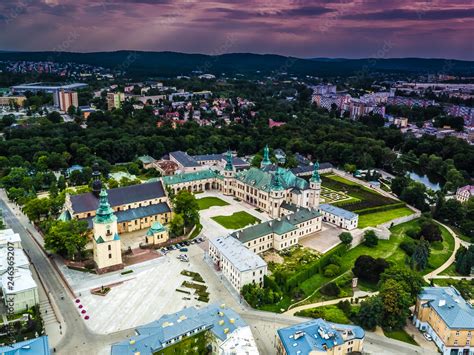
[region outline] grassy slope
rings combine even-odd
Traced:
[[[399,208],[391,210],[373,213],[359,216],[359,220],[358,227],[363,228],[370,226],[376,226],[394,219],[406,216],[413,214],[413,211],[406,207],[401,207],[403,208]]]
[[[418,343],[407,333],[402,329],[403,330],[396,330],[390,331],[384,330],[384,333],[387,337],[401,341],[414,345],[418,345]]]

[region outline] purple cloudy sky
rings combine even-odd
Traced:
[[[273,53],[303,57],[379,57],[436,57],[474,60],[474,0],[435,0],[429,1],[407,0],[269,0],[265,1],[203,0],[0,0],[0,50],[38,50],[105,51],[124,49],[171,51],[216,54],[231,52]]]

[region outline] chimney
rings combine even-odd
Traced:
[[[446,300],[442,299],[443,300],[439,300],[439,307],[445,306],[446,304]]]

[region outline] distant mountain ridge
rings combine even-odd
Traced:
[[[0,60],[15,60],[71,62],[101,66],[118,70],[125,70],[131,74],[142,76],[166,76],[187,75],[197,71],[205,73],[219,74],[223,73],[230,74],[271,74],[277,72],[285,72],[298,75],[329,76],[339,75],[344,76],[362,73],[378,72],[393,73],[399,72],[410,73],[417,72],[474,75],[474,61],[412,58],[375,59],[377,58],[356,59],[332,58],[316,58],[306,59],[269,54],[233,53],[214,56],[199,54],[192,54],[173,52],[123,51],[82,53],[66,52],[0,52]]]

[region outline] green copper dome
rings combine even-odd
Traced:
[[[110,205],[108,199],[108,195],[105,189],[102,189],[99,195],[99,206],[96,212],[96,216],[93,218],[94,223],[98,223],[102,224],[107,223],[111,223],[116,221],[116,217],[113,210]]]
[[[148,236],[152,236],[156,233],[162,232],[166,230],[166,228],[159,222],[154,222],[147,232],[146,235]]]
[[[275,172],[274,177],[272,183],[271,190],[278,191],[284,190],[284,188],[281,182],[281,168],[277,168],[277,169]]]

